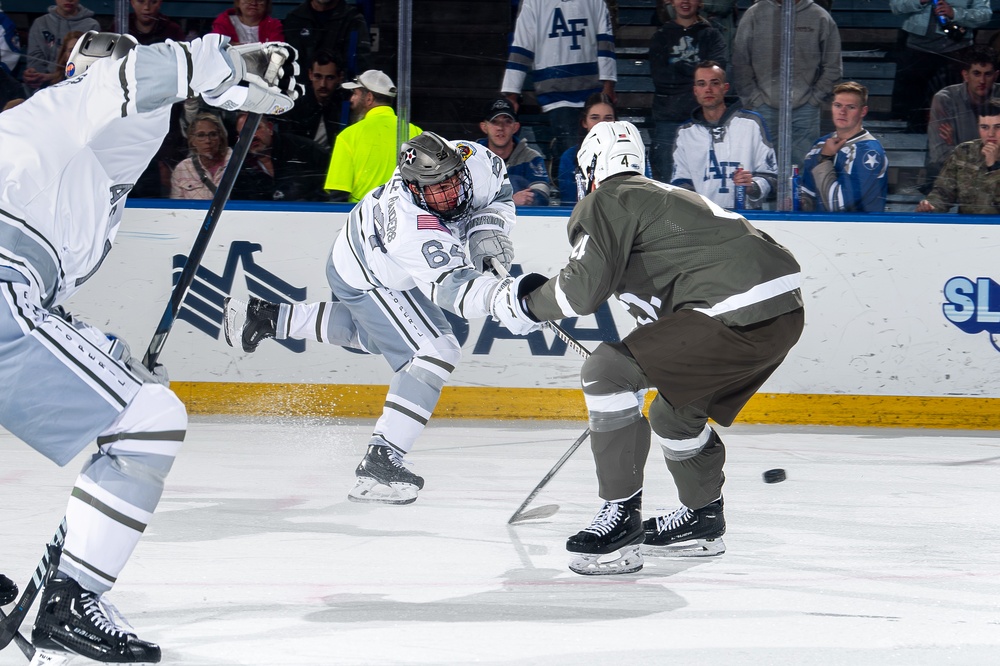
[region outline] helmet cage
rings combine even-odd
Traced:
[[[472,181],[467,167],[463,164],[457,172],[450,175],[439,183],[420,185],[412,182],[404,181],[414,198],[418,206],[444,219],[449,220],[459,217],[467,211],[472,201]],[[455,201],[448,208],[448,201]]]
[[[420,207],[445,219],[452,219],[463,215],[471,205],[473,188],[470,174],[462,154],[440,136],[431,132],[423,132],[402,145],[399,153],[398,168],[401,177]]]

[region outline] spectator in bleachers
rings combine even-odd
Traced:
[[[182,104],[178,103],[171,111],[170,130],[164,139],[159,150],[146,169],[137,180],[130,194],[134,198],[157,198],[170,195],[172,171],[185,156],[185,139],[180,124]],[[130,0],[133,13],[129,15],[128,32],[141,45],[161,43],[169,39],[183,42],[186,38],[179,24],[161,13],[162,0]],[[197,102],[199,98],[192,98],[192,102]]]
[[[281,21],[272,17],[272,0],[234,0],[234,7],[226,10],[219,14],[214,21],[210,32],[228,36],[233,44],[280,42],[285,41]]]
[[[959,52],[973,44],[974,29],[985,25],[992,17],[991,0],[889,0],[892,13],[903,17],[902,31],[906,36],[905,48],[898,56],[892,104],[894,116],[907,120],[909,131],[922,133],[927,130],[928,102],[936,90],[958,82]]]
[[[576,156],[583,139],[594,125],[601,122],[618,120],[617,112],[613,103],[609,97],[603,93],[595,93],[588,98],[583,109],[580,124],[582,129],[577,144],[564,151],[560,159],[558,172],[559,176],[559,196],[561,205],[573,205],[579,200],[579,195],[575,175],[576,167]]]
[[[20,73],[20,68],[22,55],[18,33],[13,21],[0,8],[0,106],[6,105],[10,101],[23,98],[25,91],[22,83],[17,78]]]
[[[693,75],[694,97],[698,106],[687,123],[681,125],[677,135],[671,184],[697,192],[725,208],[735,208],[735,186],[746,187],[747,208],[758,208],[775,190],[777,165],[774,151],[761,115],[740,108],[738,97],[726,97],[729,87],[724,69],[719,62],[706,61],[698,64]]]
[[[926,161],[927,178],[933,182],[947,158],[951,155],[957,145],[978,138],[978,107],[992,99],[1000,97],[1000,87],[997,83],[997,54],[992,48],[982,45],[975,45],[966,51],[962,68],[963,83],[948,86],[938,91],[932,99],[928,131],[928,151]]]
[[[233,199],[289,201],[325,201],[327,196],[323,186],[329,155],[315,142],[305,138],[281,132],[271,118],[263,117],[251,141],[248,154],[235,183],[233,194]],[[242,112],[236,122],[236,132],[242,132],[248,115]]]
[[[228,134],[219,116],[212,113],[202,113],[196,116],[188,131],[188,143],[190,156],[179,163],[173,172],[171,179],[171,199],[201,199],[205,200],[213,198],[232,153],[228,145]]]
[[[700,15],[709,21],[712,26],[722,34],[726,49],[723,62],[729,62],[732,45],[736,30],[736,0],[702,0]],[[676,15],[674,0],[659,0],[656,16],[655,24],[659,26],[673,20]]]
[[[307,64],[313,62],[318,51],[326,50],[339,56],[344,67],[346,76],[352,78],[372,67],[371,52],[371,36],[364,16],[359,9],[343,0],[305,0],[302,4],[291,10],[284,20],[286,41],[297,49],[299,62],[304,73]]]
[[[531,72],[537,102],[548,119],[554,139],[552,146],[545,146],[546,158],[554,161],[576,142],[579,113],[589,95],[602,91],[614,101],[617,72],[614,38],[608,7],[603,0],[523,0],[517,18],[501,90],[519,112],[519,99],[527,74]]]
[[[164,42],[167,38],[176,41],[183,41],[185,36],[179,24],[175,22],[160,12],[163,0],[130,0],[133,13],[129,16],[128,33],[136,38],[139,44],[146,45]]]
[[[1000,105],[991,103],[980,107],[978,129],[980,138],[959,144],[945,163],[928,197],[920,202],[916,208],[916,212],[948,212],[953,205],[957,205],[960,214],[983,214],[1000,215],[1000,133]]]
[[[342,84],[342,88],[351,90],[350,106],[356,122],[343,129],[334,144],[325,186],[330,192],[330,200],[356,203],[371,190],[387,182],[397,166],[397,117],[392,106],[397,94],[395,86],[389,76],[379,70],[367,70],[351,82]],[[423,131],[410,122],[408,138],[412,138]]]
[[[747,9],[740,19],[732,53],[732,71],[735,85],[745,107],[760,114],[771,131],[776,153],[783,138],[777,135],[779,105],[786,100],[791,104],[791,162],[799,163],[811,147],[820,130],[820,106],[831,98],[833,87],[842,78],[841,41],[838,29],[831,15],[812,0],[796,0],[794,43],[792,47],[792,90],[781,90],[779,73],[780,61],[780,42],[778,30],[782,23],[782,10],[779,0],[760,0]]]
[[[677,130],[690,116],[697,105],[692,90],[692,77],[698,63],[710,60],[719,63],[722,68],[726,68],[726,46],[722,34],[700,15],[701,0],[672,0],[674,18],[661,26],[650,39],[649,60],[655,90],[652,113],[654,124],[651,159],[653,178],[668,183],[671,178],[674,146]]]
[[[881,212],[886,209],[888,164],[884,149],[878,140],[863,128],[863,120],[868,111],[867,101],[868,89],[857,82],[845,82],[835,86],[832,107],[832,119],[836,131],[820,138],[806,156],[803,169],[801,191],[801,208],[805,211],[850,212]]]
[[[21,62],[22,54],[19,35],[15,24],[3,11],[0,5],[0,75],[6,74],[12,77],[16,76]]]
[[[551,185],[543,156],[525,142],[518,140],[516,136],[521,127],[513,104],[506,98],[499,98],[489,103],[479,127],[486,137],[477,142],[486,146],[504,161],[513,191],[513,199],[515,206],[548,206],[551,193]]]
[[[315,57],[307,71],[308,79],[304,94],[297,99],[292,110],[278,118],[282,132],[310,139],[321,145],[326,150],[328,159],[336,137],[342,129],[342,104],[347,101],[341,93],[341,87],[344,77],[344,72],[335,54],[325,50],[316,51]]]
[[[67,33],[74,31],[85,32],[91,30],[101,30],[100,25],[94,17],[94,12],[79,4],[79,0],[56,0],[55,5],[49,7],[48,12],[33,21],[30,27],[28,38],[27,66],[23,75],[24,82],[28,87],[36,90],[62,79],[63,73],[58,71],[57,60],[60,48]]]

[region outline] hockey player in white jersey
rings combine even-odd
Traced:
[[[383,355],[394,371],[384,406],[369,442],[367,453],[356,470],[357,484],[348,494],[351,501],[405,504],[415,501],[424,480],[405,467],[404,459],[431,416],[443,388],[460,359],[460,346],[441,308],[470,319],[492,314],[502,321],[505,314],[490,312],[491,295],[502,281],[488,271],[493,257],[509,268],[514,252],[508,236],[516,221],[512,192],[503,160],[483,146],[465,142],[450,142],[426,131],[401,146],[397,168],[389,182],[369,193],[357,204],[335,242],[327,266],[327,278],[337,301],[305,304],[276,304],[252,298],[249,302],[227,301],[226,340],[234,347],[238,338],[245,352],[253,352],[262,340],[273,337],[315,340]]]
[[[66,511],[66,538],[58,567],[44,584],[31,640],[39,650],[78,654],[102,662],[159,662],[161,648],[116,625],[100,597],[113,586],[154,512],[188,424],[184,405],[169,389],[163,372],[150,373],[127,353],[127,347],[93,327],[67,316],[60,306],[96,272],[116,237],[127,194],[154,156],[168,130],[170,106],[198,93],[215,106],[276,114],[292,107],[295,91],[266,84],[262,77],[274,54],[288,61],[277,74],[294,81],[294,51],[282,44],[230,46],[227,38],[212,34],[192,42],[138,46],[129,35],[91,32],[81,37],[69,59],[66,81],[38,92],[25,103],[0,115],[0,383],[6,388],[0,407],[0,424],[50,460],[64,466],[96,439],[97,449],[77,478]]]

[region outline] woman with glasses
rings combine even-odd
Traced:
[[[227,143],[228,136],[224,125],[219,117],[212,113],[200,113],[195,118],[188,130],[188,143],[190,156],[178,164],[171,177],[171,199],[212,199],[231,156],[232,152]]]
[[[271,16],[272,8],[272,0],[234,0],[234,7],[226,10],[217,16],[212,25],[211,32],[220,34],[230,37],[231,44],[242,44],[260,42],[284,42],[284,34],[281,22]]]

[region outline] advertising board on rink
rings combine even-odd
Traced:
[[[807,324],[801,340],[761,391],[771,402],[770,412],[804,416],[772,419],[776,422],[826,422],[805,418],[805,413],[836,402],[845,416],[863,410],[894,409],[886,399],[916,412],[938,409],[939,401],[970,397],[992,426],[1000,427],[993,399],[1000,398],[1000,274],[995,258],[1000,240],[1000,223],[973,223],[951,216],[880,215],[768,219],[757,213],[750,221],[792,251],[801,265]],[[305,385],[386,386],[392,373],[383,359],[311,341],[267,341],[251,356],[227,346],[221,332],[222,298],[256,296],[270,300],[317,301],[330,298],[324,271],[331,244],[347,217],[348,206],[307,204],[280,210],[233,202],[222,216],[183,309],[160,355],[175,385],[222,391],[241,385]],[[168,300],[171,288],[206,212],[204,207],[180,208],[158,208],[129,204],[115,246],[101,270],[75,298],[70,308],[98,326],[128,339],[136,355],[146,347]],[[575,396],[575,417],[583,413],[578,380],[582,359],[547,330],[518,338],[493,321],[451,319],[463,348],[463,358],[449,385],[457,389],[548,389]],[[512,237],[516,249],[514,270],[552,275],[568,260],[567,209],[547,209],[521,216]],[[623,308],[613,301],[593,316],[563,320],[562,325],[588,347],[626,336],[634,324]]]

